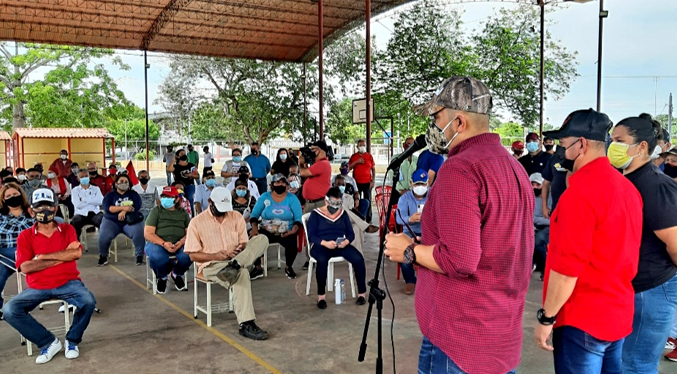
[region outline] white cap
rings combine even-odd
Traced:
[[[37,206],[43,203],[48,203],[53,206],[56,205],[53,191],[49,188],[39,188],[32,193],[32,198],[31,202],[32,206]]]
[[[233,210],[232,203],[232,197],[231,193],[227,188],[223,187],[216,187],[211,191],[210,199],[214,204],[216,208],[219,212],[228,212]]]
[[[543,184],[544,179],[541,174],[542,173],[534,173],[529,177],[530,181],[531,182],[535,182],[539,184]]]

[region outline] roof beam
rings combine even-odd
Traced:
[[[171,0],[154,21],[142,41],[142,50],[148,50],[148,48],[153,39],[157,36],[165,25],[182,9],[192,2],[194,0]]]

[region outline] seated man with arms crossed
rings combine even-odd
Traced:
[[[17,268],[24,273],[29,287],[7,303],[4,309],[4,319],[23,336],[40,348],[41,353],[36,359],[36,363],[41,364],[48,362],[63,348],[60,340],[32,317],[29,312],[42,303],[54,298],[65,301],[76,308],[72,324],[66,336],[65,344],[66,348],[65,355],[68,359],[79,358],[78,346],[94,312],[96,303],[94,296],[84,285],[80,279],[75,261],[82,256],[82,248],[71,225],[54,222],[57,204],[53,191],[47,188],[41,188],[33,192],[31,208],[35,214],[36,225],[20,233],[17,242]]]
[[[103,196],[100,190],[97,186],[91,185],[87,169],[83,169],[78,172],[79,180],[80,184],[72,190],[72,203],[75,208],[75,214],[71,222],[76,231],[77,238],[80,238],[82,228],[86,225],[93,225],[99,229],[104,215],[100,208],[103,201]]]
[[[241,214],[233,211],[231,191],[223,187],[215,187],[209,199],[209,208],[193,218],[189,225],[184,252],[188,254],[198,267],[197,271],[207,279],[217,283],[226,288],[233,288],[234,296],[233,300],[236,317],[240,326],[239,331],[240,335],[255,340],[264,340],[268,338],[267,332],[260,329],[255,323],[255,316],[252,298],[250,277],[247,268],[251,266],[257,258],[261,257],[268,247],[268,239],[263,235],[257,235],[248,240],[245,222]]]

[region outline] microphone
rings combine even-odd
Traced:
[[[387,170],[394,170],[400,167],[400,166],[404,161],[406,159],[414,153],[426,147],[427,145],[424,134],[422,134],[417,137],[412,145],[406,150],[393,158],[388,166]]]

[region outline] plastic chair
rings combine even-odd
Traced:
[[[145,256],[146,260],[146,288],[147,290],[151,288],[152,287],[153,296],[157,294],[157,276],[154,271],[150,268],[150,263],[148,255]],[[176,260],[176,255],[170,255],[169,257],[170,261],[172,260]]]
[[[348,262],[342,257],[335,257],[330,259],[328,264],[327,285],[327,289],[329,292],[333,292],[334,274],[334,264],[342,262],[347,262],[349,266],[349,273],[352,298],[357,298],[356,293],[355,278],[352,264]],[[310,289],[312,278],[312,271],[317,261],[311,256],[309,261],[308,274],[306,289],[306,296],[310,295]],[[302,216],[302,222],[308,246],[309,253],[312,246],[308,237],[307,222],[311,213],[307,213]]]
[[[272,247],[277,247],[277,269],[281,269],[281,252],[283,248],[280,243],[273,243],[269,244],[268,249]],[[264,253],[263,268],[264,273],[264,277],[267,277],[267,270],[268,258],[267,249]]]
[[[229,296],[229,300],[227,303],[213,304],[211,294],[213,282],[205,278],[202,274],[198,274],[198,265],[193,262],[194,286],[194,318],[198,320],[198,311],[207,315],[207,326],[212,327],[212,312],[221,313],[227,311],[230,313],[234,313],[233,296],[234,298],[232,287],[228,288]],[[202,283],[206,285],[206,305],[199,305],[198,296],[198,283]],[[248,273],[243,275],[248,276]]]

